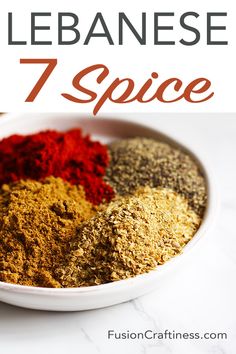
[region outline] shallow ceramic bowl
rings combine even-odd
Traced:
[[[169,281],[170,276],[175,272],[180,265],[186,266],[189,260],[186,256],[195,246],[198,241],[205,237],[213,221],[215,214],[216,201],[215,200],[215,187],[207,165],[194,153],[190,149],[168,136],[146,126],[123,120],[103,118],[82,118],[77,115],[59,114],[8,114],[4,117],[0,118],[0,139],[15,133],[24,134],[32,133],[47,129],[67,130],[71,128],[81,127],[85,133],[90,133],[93,138],[106,142],[119,138],[123,138],[135,136],[140,136],[151,137],[178,147],[187,152],[196,159],[199,164],[206,179],[208,194],[208,202],[203,221],[199,229],[190,242],[186,245],[182,254],[172,259],[151,272],[128,279],[102,285],[87,287],[60,289],[32,287],[11,284],[0,282],[0,301],[15,305],[22,307],[41,310],[64,311],[73,311],[93,309],[109,306],[130,300],[146,293],[158,287],[164,286],[165,281]]]

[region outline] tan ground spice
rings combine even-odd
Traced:
[[[99,212],[92,218],[81,225],[78,230],[78,234],[71,244],[71,251],[60,268],[56,271],[59,282],[65,287],[74,287],[95,285],[127,278],[150,271],[158,265],[162,264],[172,257],[180,253],[182,249],[193,236],[200,224],[200,218],[188,205],[187,201],[177,193],[167,189],[160,189],[145,187],[138,190],[133,196],[121,197],[109,204],[105,210]]]
[[[8,185],[3,185],[0,190],[0,281],[26,285],[49,287],[61,287],[60,283],[54,278],[54,269],[59,263],[68,251],[69,243],[77,233],[77,227],[84,221],[94,215],[95,209],[90,202],[85,199],[85,194],[82,187],[73,186],[59,178],[49,177],[44,182],[28,181],[21,181]]]
[[[109,149],[111,160],[106,173],[106,180],[114,189],[118,194],[123,195],[134,192],[138,187],[147,185],[151,187],[159,187],[169,188],[181,194],[188,200],[189,204],[199,216],[203,216],[206,204],[206,189],[205,180],[196,162],[186,153],[169,145],[152,139],[136,137],[138,138],[123,139],[116,141],[110,144]]]

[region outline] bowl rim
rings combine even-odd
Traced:
[[[184,248],[182,252],[165,263],[147,273],[141,274],[134,277],[98,285],[69,288],[50,288],[29,286],[9,283],[0,281],[0,290],[18,293],[52,296],[57,295],[57,296],[87,294],[96,292],[111,291],[115,288],[122,288],[133,284],[134,283],[147,281],[153,279],[166,272],[170,269],[174,269],[174,265],[179,261],[185,259],[185,256],[193,249],[196,244],[203,236],[210,227],[214,224],[219,206],[217,188],[215,178],[210,164],[205,157],[181,139],[181,141],[177,138],[164,132],[158,128],[154,128],[150,125],[137,122],[124,118],[115,116],[114,119],[111,113],[109,116],[105,115],[96,120],[105,121],[111,124],[123,124],[132,127],[137,127],[145,129],[158,135],[166,141],[173,145],[178,147],[192,156],[198,164],[203,172],[206,183],[207,191],[207,204],[201,224],[199,228],[193,237]],[[38,119],[44,117],[44,119],[50,116],[50,119],[65,119],[65,116],[75,119],[80,123],[87,122],[91,115],[78,113],[55,113],[51,112],[45,113],[28,113],[20,112],[18,113],[7,113],[2,116],[0,120],[0,127],[6,124],[11,124],[15,119],[19,119],[19,115],[23,114],[26,120],[33,115]]]

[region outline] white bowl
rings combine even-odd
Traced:
[[[216,211],[216,194],[215,187],[212,176],[207,165],[190,149],[168,136],[146,126],[126,121],[116,119],[100,118],[81,118],[76,114],[8,114],[4,117],[0,118],[0,139],[15,133],[26,134],[48,129],[66,130],[76,127],[81,127],[85,133],[90,133],[93,138],[106,142],[119,138],[138,136],[152,137],[178,147],[186,151],[196,159],[201,167],[205,177],[207,185],[208,201],[206,210],[202,224],[192,239],[185,247],[182,254],[172,259],[151,272],[128,279],[102,285],[88,287],[60,289],[33,287],[11,284],[0,282],[0,301],[15,305],[22,307],[41,310],[64,311],[73,311],[93,309],[112,305],[127,301],[142,295],[158,287],[164,286],[165,279],[169,281],[170,275],[174,273],[177,269],[177,264],[182,264],[186,265],[189,259],[186,255],[193,249],[198,241],[205,237],[213,221]]]

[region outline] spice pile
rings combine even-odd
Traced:
[[[92,141],[89,136],[84,136],[79,128],[64,133],[53,131],[47,131],[25,136],[14,135],[0,141],[0,281],[24,285],[50,287],[75,287],[96,285],[127,278],[150,271],[181,252],[183,248],[191,239],[199,227],[205,210],[207,197],[205,181],[197,164],[188,154],[167,144],[149,138],[135,138],[116,141],[108,146]]]
[[[134,138],[116,141],[110,145],[109,149],[111,160],[106,173],[106,180],[115,190],[119,194],[123,195],[133,193],[139,186],[164,187],[170,188],[184,196],[188,200],[189,204],[198,215],[202,216],[204,212],[206,204],[206,188],[204,179],[196,163],[189,155],[182,151],[167,144],[147,138]]]
[[[77,237],[72,241],[71,250],[62,266],[56,271],[63,286],[70,287],[99,284],[127,278],[144,273],[163,263],[178,253],[182,248],[193,236],[200,224],[200,218],[191,210],[183,197],[167,189],[158,189],[147,187],[138,190],[133,196],[118,198],[103,211],[99,212],[93,218],[82,224],[78,230]]]
[[[101,203],[105,200],[109,202],[114,195],[111,187],[102,180],[109,160],[106,146],[98,142],[92,142],[89,136],[83,137],[80,129],[74,129],[65,133],[54,131],[47,131],[36,134],[26,136],[14,135],[4,139],[0,143],[0,186],[1,184],[28,178],[38,180],[51,176],[59,177],[73,184],[79,184],[83,186],[85,190],[87,198],[93,203],[97,205]]]
[[[56,287],[60,287],[60,284],[55,280],[54,271],[55,266],[61,262],[69,250],[69,242],[77,235],[77,228],[81,222],[92,217],[95,213],[96,209],[90,202],[85,199],[85,195],[83,187],[77,187],[73,186],[59,178],[49,177],[42,182],[32,181],[20,181],[10,185],[3,185],[0,195],[0,280],[19,284],[28,285]]]

